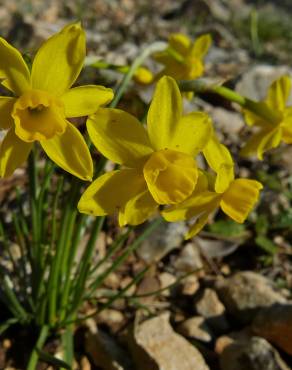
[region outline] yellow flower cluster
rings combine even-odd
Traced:
[[[211,42],[210,35],[201,36],[194,44],[182,34],[171,35],[168,48],[154,57],[165,65],[162,78],[158,81],[147,117],[147,129],[133,116],[119,109],[101,108],[113,99],[113,91],[104,87],[91,85],[71,88],[81,70],[85,55],[85,36],[80,24],[71,24],[50,38],[42,45],[36,54],[30,71],[20,53],[3,39],[0,39],[0,75],[2,85],[13,93],[14,97],[0,97],[0,129],[8,130],[0,148],[0,173],[2,177],[8,176],[26,160],[34,142],[38,142],[51,160],[68,172],[84,180],[92,180],[93,164],[89,150],[80,132],[67,118],[88,116],[87,129],[92,143],[106,158],[119,165],[119,169],[106,173],[94,180],[81,197],[78,206],[80,212],[100,216],[118,213],[119,225],[138,225],[159,211],[167,221],[196,219],[187,236],[194,236],[206,223],[210,214],[219,207],[236,222],[243,222],[258,200],[261,184],[256,181],[247,179],[234,179],[234,164],[228,149],[217,140],[209,115],[200,111],[183,115],[182,97],[175,79],[193,79],[204,73],[202,60]],[[212,171],[200,170],[196,159],[197,155],[203,155]]]
[[[265,106],[269,107],[273,113],[273,122],[266,120],[260,116],[246,110],[243,111],[247,125],[256,127],[257,131],[250,139],[241,150],[241,154],[244,156],[248,156],[256,153],[259,160],[262,160],[265,152],[280,145],[281,141],[288,144],[292,144],[292,107],[286,106],[289,97],[291,92],[291,78],[288,76],[282,76],[271,84],[268,90],[267,97],[262,102],[257,103],[261,110]]]

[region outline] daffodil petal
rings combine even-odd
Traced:
[[[232,157],[229,151],[225,145],[221,144],[214,133],[206,146],[203,151],[204,156],[207,160],[208,164],[217,174],[215,185],[215,190],[218,194],[224,192],[234,178],[234,165]]]
[[[267,151],[278,146],[280,143],[282,136],[282,131],[281,127],[277,127],[274,129],[266,128],[262,128],[259,132],[254,134],[247,142],[240,152],[241,156],[248,156],[257,153],[258,159],[263,160],[263,154]]]
[[[290,144],[292,143],[292,115],[287,115],[281,123],[282,133],[282,139],[285,143]]]
[[[212,213],[212,210],[208,211],[210,212],[205,212],[200,216],[199,216],[195,222],[190,228],[185,236],[185,238],[186,240],[191,238],[198,234],[204,227],[207,224],[210,213]]]
[[[119,225],[124,226],[127,224],[134,225],[138,225],[146,221],[150,217],[157,211],[158,205],[154,200],[149,191],[145,190],[132,198],[120,209],[119,216]]]
[[[69,122],[67,122],[67,127],[63,135],[53,137],[52,139],[40,141],[42,147],[50,159],[63,169],[82,180],[91,181],[93,174],[93,165],[89,150],[81,133]]]
[[[259,197],[259,192],[262,188],[262,184],[257,181],[248,179],[235,179],[231,184],[227,191],[223,195],[220,203],[220,207],[222,208],[223,212],[233,219],[235,221],[239,223],[243,223],[253,208]]]
[[[222,195],[219,195],[214,192],[206,191],[196,194],[196,193],[183,202],[177,205],[171,206],[163,210],[161,213],[163,217],[166,221],[172,222],[186,220],[191,218],[200,216],[203,213],[210,209],[214,210],[219,204]]]
[[[144,128],[135,117],[119,109],[100,108],[95,115],[91,116],[87,121],[87,129],[92,142],[95,146],[105,157],[118,164],[124,164],[130,167],[140,167],[144,163],[146,159],[153,151],[150,144],[146,130]]]
[[[191,40],[185,35],[180,33],[176,33],[169,36],[169,46],[183,56],[186,55],[191,45]]]
[[[194,43],[192,47],[191,54],[201,59],[206,55],[210,47],[212,42],[212,38],[210,34],[206,34],[197,38]]]
[[[27,143],[19,139],[16,135],[12,127],[7,133],[2,142],[0,148],[0,173],[1,177],[8,177],[12,175],[15,169],[22,165],[26,160],[32,148],[32,143]]]
[[[30,75],[29,70],[23,58],[19,51],[2,38],[0,38],[0,56],[1,54],[0,63],[0,79],[4,79],[1,84],[10,90],[16,94],[14,95],[20,96],[26,90],[30,89]]]
[[[168,145],[168,148],[183,152],[192,156],[196,156],[207,144],[213,132],[213,129],[211,121],[209,117],[206,113],[200,112],[193,112],[181,117],[173,131],[173,134]]]
[[[245,122],[250,126],[258,126],[262,127],[269,123],[265,122],[263,119],[252,112],[248,110],[244,109],[243,108],[242,112],[244,116]]]
[[[31,79],[33,88],[51,92],[55,95],[61,95],[70,88],[77,78],[82,68],[86,52],[85,45],[85,35],[84,31],[79,23],[75,23],[64,27],[62,30],[45,41],[38,51],[33,62]]]
[[[286,103],[288,99],[291,92],[291,78],[288,76],[282,76],[271,84],[268,91],[267,102],[269,106],[278,111],[282,111],[285,109]]]
[[[65,108],[65,117],[78,117],[85,116],[93,114],[97,111],[100,106],[108,104],[112,100],[114,95],[112,89],[106,88],[102,86],[88,85],[86,86],[82,86],[70,89],[64,93],[61,98]]]
[[[13,119],[11,115],[13,108],[16,99],[11,97],[2,97],[1,95],[0,100],[0,129],[4,129],[5,130],[11,128],[13,124]]]
[[[182,98],[177,84],[174,79],[168,76],[164,76],[158,81],[148,113],[147,119],[148,133],[152,146],[157,150],[167,148],[173,137],[173,133],[177,131],[177,126],[182,114]]]
[[[97,216],[111,215],[120,210],[132,198],[141,193],[142,190],[145,190],[145,182],[141,172],[135,169],[125,169],[121,170],[118,170],[106,173],[95,180],[85,191],[81,197],[78,204],[78,210],[82,213],[91,214]]]

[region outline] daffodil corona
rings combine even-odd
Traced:
[[[72,174],[84,180],[91,180],[93,172],[92,160],[87,146],[82,136],[76,127],[65,118],[85,116],[95,113],[100,105],[106,104],[112,100],[113,96],[112,90],[99,86],[90,85],[70,88],[77,78],[82,68],[85,56],[85,34],[80,24],[76,23],[67,26],[44,43],[37,52],[30,71],[20,53],[2,38],[0,38],[0,75],[2,85],[14,93],[15,97],[0,97],[0,128],[8,131],[0,147],[0,173],[2,177],[10,176],[18,166],[24,162],[32,148],[34,142],[39,142],[46,154],[58,165]]]
[[[78,206],[80,212],[92,214],[98,216],[112,214],[118,211],[120,225],[141,223],[157,210],[159,205],[170,204],[175,204],[183,201],[193,193],[198,179],[198,171],[195,156],[204,149],[212,134],[212,124],[207,114],[200,112],[194,112],[182,117],[182,100],[180,92],[174,79],[170,77],[163,77],[158,83],[149,110],[147,118],[147,131],[137,119],[128,113],[115,109],[100,108],[96,114],[88,119],[87,128],[92,142],[103,155],[114,162],[124,166],[119,170],[109,172],[98,178],[93,182],[81,197]]]
[[[259,111],[264,108],[265,105],[272,111],[273,115],[269,121],[247,110],[244,110],[245,119],[248,125],[257,127],[258,131],[253,135],[241,150],[241,154],[244,156],[248,156],[256,153],[258,158],[262,160],[265,152],[280,145],[281,141],[288,144],[292,144],[292,107],[286,106],[291,90],[291,78],[288,76],[282,76],[270,85],[267,96],[265,100],[258,103]]]
[[[179,204],[171,206],[162,211],[162,215],[167,221],[172,222],[193,219],[195,220],[186,236],[187,239],[192,237],[198,233],[206,224],[211,213],[213,213],[217,208],[221,208],[223,212],[236,222],[243,223],[259,198],[259,192],[262,188],[262,184],[255,180],[239,178],[234,180],[234,170],[231,162],[232,158],[228,150],[224,145],[220,144],[217,138],[213,136],[204,152],[205,157],[212,168],[218,171],[216,178],[211,174],[201,171],[198,180],[195,190],[189,198]],[[210,156],[213,152],[213,164]],[[214,162],[218,163],[214,167]]]

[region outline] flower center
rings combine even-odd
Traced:
[[[187,154],[168,149],[164,149],[153,153],[144,166],[143,172],[150,192],[157,203],[162,204],[175,204],[181,202],[191,195],[197,182],[198,174],[197,164],[193,158]]]
[[[24,141],[29,142],[45,140],[50,139],[56,135],[61,135],[65,130],[67,124],[65,118],[63,105],[61,101],[55,98],[45,91],[37,90],[31,90],[26,92],[18,98],[14,105],[12,114],[15,124],[15,132],[18,137]]]

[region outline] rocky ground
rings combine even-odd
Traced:
[[[237,174],[259,179],[265,186],[260,204],[245,226],[237,225],[218,214],[213,224],[208,226],[199,236],[188,242],[183,241],[186,224],[162,224],[128,261],[126,265],[111,275],[103,286],[104,291],[121,289],[128,284],[132,276],[144,266],[151,266],[144,279],[121,299],[79,328],[76,333],[76,369],[203,370],[292,370],[292,262],[292,208],[292,147],[282,147],[267,156],[263,162],[238,158],[239,147],[247,134],[241,114],[236,107],[212,96],[202,96],[186,104],[186,111],[197,107],[205,109],[213,118],[216,128],[224,141],[232,151],[238,164]],[[270,81],[285,73],[292,73],[289,67],[292,46],[291,1],[197,0],[173,1],[169,0],[71,1],[11,0],[0,5],[0,33],[24,52],[34,50],[39,43],[65,24],[77,18],[81,19],[86,29],[88,42],[88,55],[98,57],[114,63],[127,64],[148,44],[159,39],[165,40],[170,33],[178,31],[186,33],[193,37],[204,32],[211,32],[214,42],[206,61],[206,76],[219,78],[242,94],[255,99],[262,98]],[[17,351],[22,342],[22,334],[13,332],[2,336],[0,343],[0,369],[22,369],[24,359]],[[23,182],[20,169],[13,178],[0,183],[1,217],[9,218],[8,212],[14,200],[7,196],[11,187]],[[137,110],[152,93],[141,88],[130,93],[122,103],[129,110]],[[87,68],[83,74],[83,79],[101,81],[113,86],[116,75],[106,74]],[[102,233],[97,244],[97,252],[102,256],[110,242],[110,236]],[[58,343],[51,341],[46,349],[58,354]],[[48,368],[43,363],[39,369]]]

